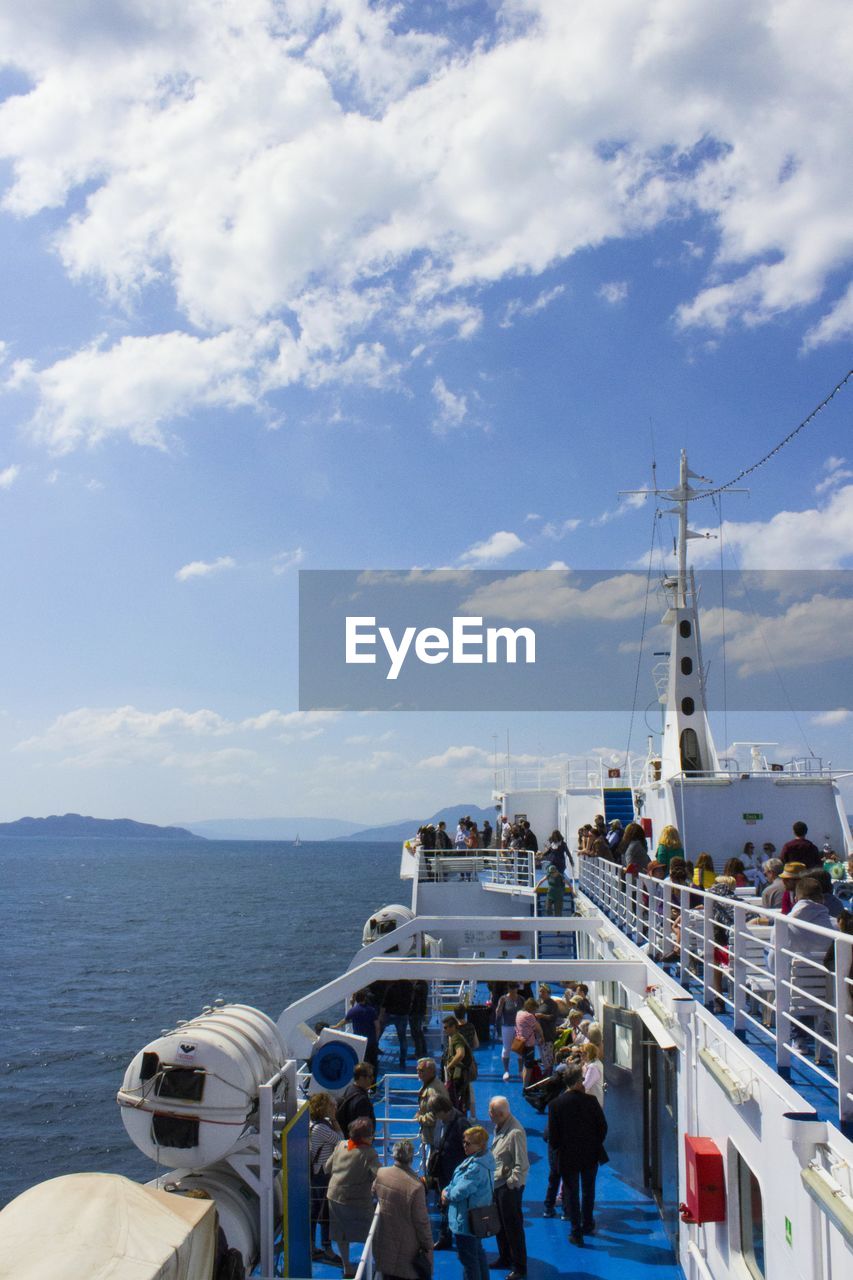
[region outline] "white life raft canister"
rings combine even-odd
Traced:
[[[275,1024],[261,1011],[238,1003],[212,1009],[146,1045],[130,1063],[117,1098],[127,1132],[137,1147],[149,1158],[170,1168],[202,1168],[225,1157],[236,1148],[256,1116],[259,1087],[279,1071],[286,1056]]]

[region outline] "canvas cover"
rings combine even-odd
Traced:
[[[20,1280],[211,1280],[215,1258],[217,1224],[214,1202],[148,1188],[116,1174],[82,1173],[49,1180],[24,1192],[0,1211],[0,1278]]]

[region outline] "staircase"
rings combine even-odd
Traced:
[[[538,956],[542,959],[577,959],[576,934],[572,931],[565,933],[540,933],[538,943]],[[541,916],[546,916],[546,896],[542,894],[536,894],[536,915]],[[573,898],[567,893],[565,901],[565,908],[566,914],[573,913]]]
[[[615,819],[619,820],[624,827],[635,820],[633,794],[631,787],[605,787],[603,791],[605,821],[608,824]]]

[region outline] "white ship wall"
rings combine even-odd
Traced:
[[[540,845],[544,844],[553,830],[558,827],[558,815],[557,792],[553,790],[542,790],[527,789],[523,790],[506,790],[503,794],[503,813],[513,821],[516,815],[524,815],[529,822],[532,830],[537,835]]]
[[[670,822],[677,826],[688,856],[694,860],[700,852],[710,852],[719,870],[723,859],[740,855],[745,842],[752,841],[759,850],[764,842],[772,842],[778,851],[792,836],[791,825],[798,820],[806,822],[810,837],[820,849],[827,838],[836,850],[843,852],[846,842],[837,803],[837,790],[832,783],[780,780],[781,775],[762,774],[722,781],[710,780],[663,783],[647,790],[642,814],[652,819],[653,827],[652,841],[656,842],[663,826]],[[779,814],[785,814],[790,820],[785,824]],[[762,815],[748,820],[743,815]]]
[[[737,1180],[737,1158],[739,1154],[758,1181],[761,1193],[765,1257],[765,1276],[770,1280],[828,1280],[850,1274],[851,1254],[840,1230],[819,1210],[801,1182],[800,1172],[816,1155],[815,1143],[796,1139],[800,1129],[814,1132],[814,1127],[785,1119],[788,1114],[803,1111],[803,1100],[769,1068],[755,1073],[755,1058],[724,1028],[698,1010],[693,1017],[706,1023],[709,1047],[716,1045],[730,1069],[751,1086],[753,1096],[743,1105],[734,1105],[700,1060],[682,1057],[679,1075],[679,1128],[713,1140],[723,1155],[726,1185],[726,1221],[682,1228],[681,1259],[689,1277],[691,1272],[687,1245],[691,1239],[699,1246],[712,1276],[731,1280],[748,1275],[741,1258],[740,1198]],[[829,1164],[853,1165],[853,1145],[832,1125],[823,1126]],[[687,1200],[683,1160],[680,1173],[681,1200]],[[791,1225],[789,1242],[786,1218]]]

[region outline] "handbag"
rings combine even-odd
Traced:
[[[517,1054],[523,1054],[527,1046],[526,1042],[523,1037],[516,1035],[513,1040],[511,1046],[511,1051]]]
[[[425,1248],[419,1247],[413,1259],[412,1264],[417,1276],[417,1280],[431,1280],[432,1274],[432,1267],[431,1256]]]
[[[483,1238],[497,1235],[501,1227],[501,1223],[497,1205],[493,1201],[487,1205],[469,1208],[469,1224],[472,1234],[478,1238]]]
[[[468,1217],[469,1226],[473,1236],[480,1239],[497,1235],[501,1228],[501,1221],[497,1205],[494,1201],[494,1180],[490,1172],[489,1179],[492,1198],[488,1204],[469,1208]]]

